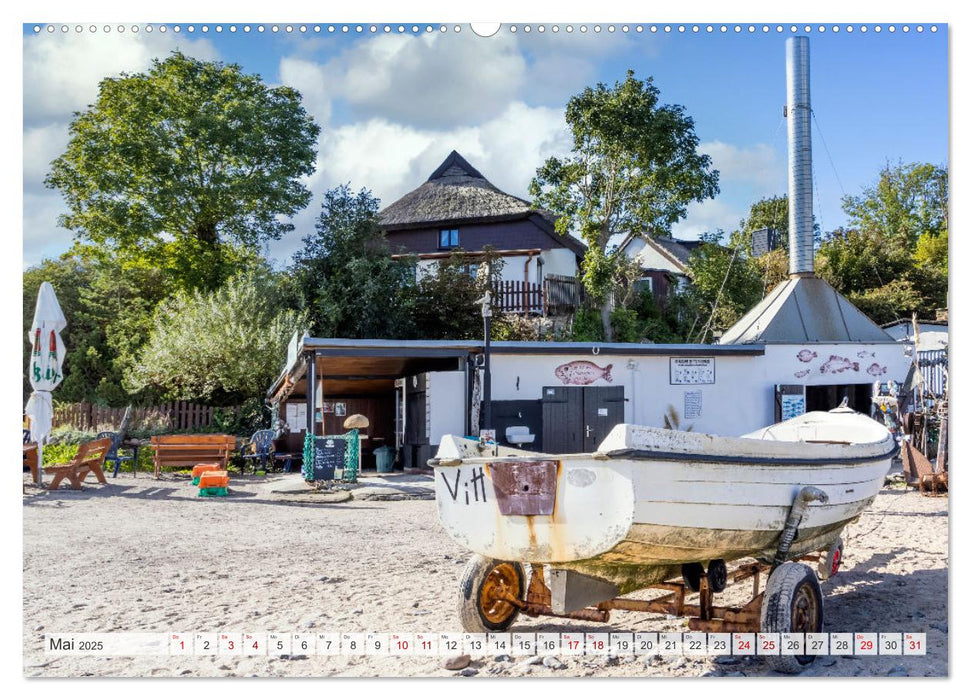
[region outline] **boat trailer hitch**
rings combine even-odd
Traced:
[[[829,497],[824,491],[812,486],[803,486],[794,500],[780,538],[778,547],[772,562],[772,571],[787,560],[790,548],[798,533],[798,528],[810,502],[828,503]]]

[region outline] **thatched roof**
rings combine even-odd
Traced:
[[[396,230],[445,224],[455,224],[521,218],[537,214],[551,220],[547,213],[533,208],[529,202],[499,190],[454,150],[421,186],[405,195],[380,212],[380,220],[384,230]]]

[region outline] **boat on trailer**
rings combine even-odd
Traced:
[[[826,412],[812,412],[736,438],[626,424],[617,425],[594,453],[556,455],[531,452],[445,435],[433,461],[440,522],[451,537],[474,553],[461,585],[459,611],[465,629],[478,632],[508,629],[519,612],[606,621],[612,608],[687,615],[691,629],[714,631],[818,632],[823,628],[820,581],[837,572],[842,554],[841,530],[858,518],[879,492],[898,445],[884,425],[845,407]],[[712,596],[733,582],[753,577],[753,599],[740,609],[715,607]],[[772,657],[778,670],[796,672],[813,660],[809,655]],[[668,594],[652,601],[635,601],[620,597],[644,589],[662,589]],[[699,592],[699,605],[685,604],[687,594]],[[760,575],[770,573],[764,593],[758,593]],[[729,563],[755,559],[729,572]],[[816,572],[799,560],[817,561]],[[524,564],[532,571],[528,588]]]

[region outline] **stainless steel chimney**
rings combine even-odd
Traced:
[[[789,239],[790,275],[812,276],[814,272],[814,252],[812,195],[813,191],[812,166],[809,43],[808,37],[792,37],[787,39],[787,105],[788,151]]]

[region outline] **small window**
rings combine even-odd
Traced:
[[[440,230],[439,239],[439,248],[441,249],[454,248],[459,246],[459,231],[456,229],[449,229],[447,230]]]
[[[639,293],[648,292],[653,294],[653,278],[649,276],[644,276],[634,281],[634,289]]]

